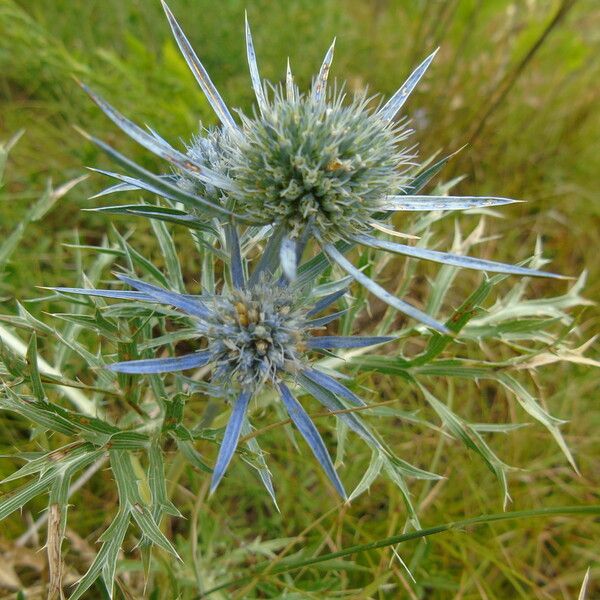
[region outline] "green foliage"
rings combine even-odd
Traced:
[[[29,129],[14,150],[0,205],[4,235],[0,247],[2,295],[12,298],[1,310],[2,379],[0,432],[7,452],[21,447],[20,455],[1,464],[9,490],[23,477],[28,481],[0,500],[7,540],[22,534],[20,509],[35,519],[45,504],[58,507],[67,585],[83,575],[76,595],[103,597],[99,575],[116,597],[141,594],[146,584],[156,598],[192,598],[220,586],[210,597],[346,597],[411,594],[415,597],[487,596],[493,598],[577,594],[587,566],[597,558],[593,513],[534,522],[527,513],[509,529],[493,525],[420,543],[421,529],[404,534],[407,501],[425,524],[458,521],[466,514],[494,513],[509,484],[515,507],[593,504],[597,477],[597,412],[593,401],[598,379],[586,366],[598,366],[593,347],[587,342],[598,323],[597,313],[582,296],[585,277],[570,285],[477,279],[449,267],[417,267],[415,262],[362,251],[354,263],[412,297],[460,336],[419,333],[355,288],[338,333],[396,334],[402,354],[363,355],[360,350],[323,358],[322,367],[344,365],[357,393],[377,389],[369,408],[359,411],[395,452],[393,459],[331,424],[315,405],[310,414],[337,444],[338,467],[354,486],[352,506],[339,508],[312,467],[297,458],[295,440],[272,398],[261,398],[252,409],[269,426],[244,430],[239,456],[255,470],[236,467],[215,501],[206,496],[206,482],[225,423],[221,403],[203,381],[152,377],[143,381],[103,371],[105,362],[154,356],[158,347],[174,353],[185,341],[187,323],[172,311],[94,299],[78,300],[47,294],[43,302],[17,304],[12,299],[38,296],[33,284],[105,287],[116,264],[175,291],[212,290],[223,278],[205,249],[216,245],[217,231],[173,208],[145,202],[80,214],[74,193],[55,205],[75,181],[33,197],[31,190],[43,189],[49,170],[57,181],[78,176],[81,164],[98,164],[99,156],[67,127],[75,121],[94,133],[107,127],[69,78],[73,74],[97,86],[122,110],[169,132],[172,142],[214,119],[165,30],[158,3],[81,3],[81,13],[64,3],[0,1],[1,51],[3,130]],[[543,2],[509,8],[509,3],[348,3],[303,1],[295,3],[249,2],[263,72],[277,80],[289,52],[299,80],[307,83],[331,37],[341,31],[339,73],[353,72],[357,83],[392,93],[412,62],[443,41],[436,73],[411,109],[415,122],[428,121],[429,136],[417,128],[425,152],[472,144],[447,165],[443,177],[468,172],[470,188],[536,200],[511,210],[505,225],[495,220],[488,230],[504,234],[500,242],[485,237],[482,224],[463,239],[457,227],[452,251],[464,253],[475,246],[506,261],[524,259],[540,231],[556,271],[572,274],[591,268],[586,296],[593,298],[598,290],[596,205],[598,116],[593,108],[597,63],[593,63],[591,4],[582,0],[557,27],[499,105],[494,98],[555,14]],[[173,2],[227,98],[247,108],[250,101],[239,34],[244,6],[234,1],[220,4]],[[439,246],[452,235],[453,219],[434,221],[429,216],[400,228]],[[270,504],[259,483],[270,453],[281,516]],[[323,256],[317,256],[299,270],[307,279],[329,270]],[[105,466],[85,488],[70,492],[89,467]],[[130,238],[131,217],[150,213],[162,221],[136,221],[136,236]],[[561,452],[572,462],[571,446],[582,476],[567,471]],[[524,427],[527,414],[551,431],[556,447],[541,427]],[[88,549],[77,548],[69,529],[86,536]],[[77,184],[78,197],[99,187],[88,180]],[[598,583],[592,568],[587,597],[593,597]],[[105,237],[108,211],[120,215]],[[478,459],[469,463],[461,443]],[[539,267],[540,245],[530,266]],[[11,143],[0,156],[3,168]],[[181,224],[198,231],[189,237]],[[14,472],[15,458],[26,462]]]

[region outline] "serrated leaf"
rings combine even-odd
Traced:
[[[51,471],[47,471],[40,478],[25,485],[0,497],[0,520],[4,519],[13,512],[22,508],[29,501],[46,491],[52,483],[55,476]]]
[[[131,510],[131,515],[146,538],[156,545],[174,556],[179,560],[181,560],[176,550],[172,544],[160,530],[153,519],[151,514],[147,507],[139,503],[135,503]]]
[[[207,473],[212,474],[213,470],[204,460],[202,456],[195,448],[191,442],[177,438],[177,445],[179,450],[190,464],[198,469]]]
[[[465,445],[470,449],[476,452],[483,460],[488,467],[496,476],[502,487],[504,495],[504,504],[506,505],[510,498],[508,491],[506,472],[509,467],[502,462],[495,454],[479,434],[479,433],[452,411],[451,409],[441,402],[423,386],[419,386],[427,401],[438,415],[442,422],[454,436],[462,440]]]
[[[416,479],[429,480],[434,480],[434,481],[442,479],[442,476],[419,468],[405,461],[394,455],[391,455],[386,457],[387,462],[391,468],[397,469],[405,476]]]
[[[185,292],[185,286],[183,280],[180,263],[172,236],[170,234],[164,222],[155,220],[151,220],[151,225],[159,244],[164,259],[169,281],[168,287],[183,293]]]
[[[76,433],[77,429],[66,419],[43,408],[32,402],[28,402],[18,396],[9,388],[5,387],[0,395],[0,408],[14,412],[47,429],[68,435],[72,435]]]
[[[524,387],[515,379],[506,373],[495,373],[492,378],[494,378],[513,393],[525,411],[543,425],[551,434],[576,473],[580,473],[575,460],[560,431],[559,425],[566,423],[549,414]]]
[[[148,470],[148,483],[152,498],[152,509],[154,521],[159,523],[163,512],[164,513],[177,517],[182,516],[178,509],[174,506],[168,496],[164,467],[163,455],[162,450],[156,439],[150,446],[148,450],[149,463]]]
[[[86,443],[75,442],[49,452],[39,454],[33,458],[27,458],[28,462],[16,471],[2,480],[2,484],[38,473],[41,476],[49,471],[66,469],[71,463],[75,462],[83,456],[87,455],[95,451],[94,445]]]
[[[403,501],[408,512],[410,521],[415,529],[420,529],[420,522],[412,501],[409,489],[401,473],[396,469],[392,468],[389,462],[386,462],[383,468],[388,476],[400,491],[402,496]]]
[[[120,450],[133,450],[146,449],[150,447],[150,440],[147,434],[145,434],[133,431],[119,431],[119,432],[112,434],[108,443],[111,449]]]
[[[130,508],[136,504],[143,504],[138,487],[138,479],[133,468],[129,455],[125,450],[120,449],[116,449],[109,452],[111,469],[117,485],[119,497],[119,502],[121,506]]]
[[[246,444],[253,457],[254,461],[247,461],[250,465],[257,469],[260,478],[271,498],[277,510],[279,511],[271,475],[262,450],[256,437],[252,437],[247,440]],[[253,430],[249,420],[245,417],[242,427],[242,436],[248,436]]]
[[[373,451],[371,457],[370,463],[362,478],[351,493],[349,497],[350,502],[367,491],[375,480],[379,475],[384,465],[385,461],[383,455],[377,451]]]
[[[129,511],[122,508],[102,535],[100,539],[102,546],[88,570],[78,582],[77,586],[68,600],[79,600],[101,575],[107,587],[110,599],[113,597],[114,579],[118,557],[126,534],[129,526],[130,518]]]

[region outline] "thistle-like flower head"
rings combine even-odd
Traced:
[[[224,159],[223,140],[228,132],[219,127],[214,127],[205,130],[203,134],[194,136],[187,149],[187,156],[190,160],[190,164],[212,172],[225,174],[228,170]],[[226,192],[219,186],[210,181],[198,179],[196,172],[188,167],[177,169],[177,184],[187,193],[203,197],[217,205],[225,204],[226,198]],[[205,213],[201,210],[193,210],[194,214],[202,219],[206,219]]]
[[[408,156],[400,149],[399,142],[406,137],[406,130],[393,122],[384,120],[371,110],[365,94],[359,94],[346,103],[344,93],[334,93],[329,101],[325,95],[302,94],[294,87],[286,92],[277,86],[253,118],[241,116],[241,127],[228,136],[224,144],[229,175],[236,183],[236,190],[231,193],[236,209],[260,224],[283,224],[291,238],[297,238],[306,227],[313,227],[327,240],[347,239],[350,234],[369,231],[375,215],[381,211],[382,199],[398,191],[407,178],[405,173],[407,166],[413,167]]]
[[[307,315],[308,309],[299,305],[291,289],[286,286],[275,286],[262,282],[247,290],[234,290],[207,303],[214,315],[206,325],[202,324],[201,331],[207,339],[211,362],[215,365],[212,377],[213,381],[222,383],[236,381],[244,388],[254,389],[266,381],[276,382],[284,372],[294,373],[302,368],[302,358],[307,349],[306,340],[313,328]]]

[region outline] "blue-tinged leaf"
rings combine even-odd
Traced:
[[[225,227],[226,242],[228,247],[230,263],[229,266],[232,282],[235,288],[239,289],[243,289],[245,285],[245,280],[238,234],[236,226],[232,223],[228,223]]]
[[[405,82],[394,94],[382,108],[378,112],[382,119],[389,121],[393,119],[404,104],[430,65],[438,51],[437,48],[433,53],[426,58],[411,74]]]
[[[118,278],[132,287],[147,294],[160,303],[171,305],[191,315],[201,319],[206,319],[212,317],[213,313],[202,303],[200,299],[193,299],[188,296],[173,292],[121,274],[117,274]]]
[[[324,326],[331,322],[336,320],[349,311],[349,309],[344,309],[344,310],[329,314],[323,317],[311,320],[305,322],[306,328],[315,328]]]
[[[346,499],[347,495],[341,481],[338,476],[325,445],[317,429],[311,420],[309,416],[284,383],[279,383],[278,385],[281,398],[290,417],[310,447],[313,453],[338,492],[342,498]]]
[[[318,101],[322,99],[326,93],[327,81],[333,57],[336,39],[335,41],[335,37],[325,56],[319,72],[313,84],[311,93],[314,100]]]
[[[280,250],[280,261],[283,272],[286,278],[291,282],[295,281],[297,274],[297,242],[287,236],[284,236],[281,243]]]
[[[148,359],[137,360],[114,363],[106,366],[109,370],[121,373],[134,374],[148,374],[174,372],[197,368],[204,366],[209,362],[211,357],[210,352],[206,351],[201,351],[193,354],[170,358]]]
[[[481,259],[421,248],[378,239],[364,234],[357,234],[352,237],[357,242],[378,249],[384,250],[412,257],[431,261],[458,267],[491,272],[528,276],[564,279],[565,277],[554,273],[538,271],[538,270]]]
[[[261,80],[257,63],[256,56],[247,14],[247,11],[245,14],[245,28],[246,40],[247,58],[252,85],[257,101],[260,112],[263,113],[265,108],[267,107],[267,101]]]
[[[49,288],[45,288],[58,292],[88,296],[101,297],[116,299],[136,300],[145,301],[154,301],[154,298],[142,292],[136,291],[105,290],[81,288],[57,287],[51,287]]]
[[[218,216],[237,217],[232,212],[200,196],[186,192],[184,189],[172,183],[161,176],[150,172],[126,157],[107,144],[95,137],[85,133],[81,132],[87,139],[99,147],[116,162],[139,177],[138,183],[144,183],[145,189],[151,186],[153,190],[158,190],[162,196],[171,200],[180,202],[195,209],[202,208],[214,216]],[[124,177],[117,174],[110,174],[121,181]],[[245,218],[238,216],[238,220],[245,221]]]
[[[246,414],[249,402],[252,396],[252,392],[248,391],[243,391],[236,400],[225,431],[213,473],[210,486],[210,492],[213,493],[219,484],[224,475],[236,449]]]
[[[158,156],[205,182],[220,188],[230,190],[232,186],[231,181],[175,149],[163,139],[156,134],[152,135],[125,117],[104,100],[85,85],[81,84],[83,89],[110,119],[125,133],[141,145]]]
[[[307,316],[312,316],[317,314],[321,312],[335,302],[340,298],[347,292],[347,288],[346,287],[333,293],[323,298],[317,302],[314,306],[307,314]]]
[[[345,271],[368,290],[380,299],[401,312],[419,321],[432,328],[444,333],[449,333],[448,328],[431,317],[422,311],[396,297],[380,286],[355,267],[331,244],[322,244],[323,251],[337,264]]]
[[[143,217],[185,226],[189,229],[193,229],[208,232],[214,235],[217,233],[215,228],[207,222],[203,222],[194,216],[179,210],[151,204],[129,204],[125,205],[96,207],[82,210],[92,212],[107,213],[112,214]]]
[[[345,399],[352,404],[356,406],[366,406],[365,402],[345,386],[337,380],[325,373],[316,369],[307,368],[303,370],[304,376],[333,393],[338,395]]]
[[[446,211],[499,206],[520,202],[521,201],[502,197],[444,196],[409,195],[387,196],[378,209],[385,211],[432,211],[441,210]]]
[[[176,41],[189,67],[215,112],[223,124],[228,127],[237,128],[235,122],[230,112],[210,78],[205,69],[166,3],[162,0],[162,5]]]
[[[384,336],[375,336],[371,337],[365,336],[316,336],[308,339],[306,343],[308,348],[313,349],[332,349],[355,348],[360,348],[385,343],[394,340],[394,337]]]

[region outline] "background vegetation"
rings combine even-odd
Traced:
[[[426,79],[407,104],[422,156],[465,147],[444,173],[445,180],[464,174],[457,193],[505,195],[529,201],[506,209],[488,225],[489,239],[480,254],[512,263],[529,257],[539,236],[554,271],[575,275],[588,268],[587,299],[599,298],[600,201],[599,12],[595,0],[506,2],[502,0],[296,0],[288,3],[265,0],[171,0],[171,6],[228,103],[249,109],[252,99],[244,56],[243,11],[247,7],[263,76],[279,81],[288,55],[298,79],[306,86],[334,35],[338,39],[333,75],[389,96],[412,68],[438,44],[442,48]],[[153,126],[173,140],[196,131],[199,119],[207,125],[215,119],[179,55],[157,0],[0,0],[0,140],[6,140],[22,127],[27,131],[11,154],[0,202],[0,240],[18,227],[51,178],[56,186],[82,174],[84,165],[103,165],[105,159],[72,129],[76,124],[110,141],[143,163],[151,158],[120,135],[73,82],[72,74],[91,84],[124,113]],[[373,541],[401,531],[406,514],[396,489],[382,479],[350,506],[339,508],[311,461],[302,461],[282,431],[265,435],[279,492],[280,515],[246,468],[237,464],[215,498],[207,500],[207,475],[189,470],[169,474],[184,520],[173,521],[169,533],[189,568],[183,573],[158,556],[151,565],[153,598],[175,598],[185,577],[205,589],[269,556],[278,561],[303,549],[308,554]],[[396,598],[399,587],[407,598],[575,598],[587,568],[591,566],[590,599],[600,595],[600,526],[589,518],[565,517],[488,526],[443,534],[426,542],[410,542],[397,548],[417,583],[387,548],[282,576],[267,576],[222,597],[351,598]],[[506,462],[526,470],[515,470],[509,483],[515,509],[597,502],[600,488],[598,374],[584,364],[550,365],[538,373],[537,393],[551,413],[570,422],[562,429],[582,472],[574,473],[542,427],[533,425],[493,439],[493,447]],[[17,252],[0,275],[1,312],[14,312],[15,300],[39,297],[36,285],[74,285],[79,267],[71,243],[97,244],[108,230],[107,218],[80,210],[98,203],[87,198],[103,185],[93,175],[60,199],[44,217],[28,225]],[[458,444],[445,441],[436,432],[389,420],[380,430],[412,462],[447,476],[440,483],[416,482],[413,491],[424,526],[502,509],[502,495],[492,474]],[[73,497],[67,561],[71,579],[84,569],[98,534],[112,518],[104,508],[114,502],[112,482],[100,472],[89,487]],[[42,508],[33,504],[30,511],[4,522],[0,536],[0,597],[14,597],[15,577],[37,597],[44,562],[34,538],[25,546],[14,543]],[[437,396],[449,399],[470,419],[493,422],[519,421],[520,414],[497,387],[468,383],[450,386],[440,380]],[[425,410],[420,399],[384,377],[364,384],[405,410]],[[143,568],[134,551],[121,565],[120,591],[125,598],[142,597]],[[133,240],[140,253],[161,265],[154,238],[144,222],[114,221],[121,232],[136,231]],[[0,452],[22,446],[27,424],[3,413],[0,419]],[[343,477],[356,482],[368,461],[368,451],[350,444]],[[579,313],[578,328],[582,343],[597,332],[600,314],[592,305]],[[450,294],[455,306],[472,290],[478,275],[460,274]],[[561,293],[565,283],[542,281],[533,286],[535,297]],[[185,280],[195,280],[199,266],[184,260]],[[43,320],[44,304],[26,303],[29,311]],[[14,461],[2,460],[0,470],[5,475],[14,470]],[[487,346],[483,351],[496,358],[502,349]],[[436,269],[420,265],[423,278]],[[466,232],[476,223],[461,217]],[[449,243],[451,228],[438,239]],[[589,347],[588,356],[598,358],[597,348]]]

